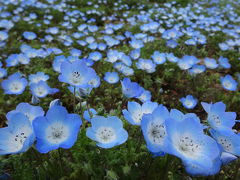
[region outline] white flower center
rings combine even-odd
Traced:
[[[220,117],[218,115],[214,114],[211,114],[208,116],[208,120],[211,124],[211,121],[213,121],[215,126],[220,126],[221,124]]]
[[[39,87],[35,88],[35,92],[37,96],[42,96],[46,94],[47,94],[47,92],[46,88],[45,88],[41,86],[37,86]]]
[[[46,129],[46,135],[49,142],[54,144],[58,144],[64,142],[69,136],[69,129],[64,125],[60,123],[55,123],[53,124]]]
[[[229,81],[224,81],[223,83],[223,87],[224,86],[229,89],[232,87],[232,83]]]
[[[221,137],[217,140],[218,142],[223,148],[226,152],[232,152],[233,151],[233,147],[232,143],[228,141],[229,140],[223,137]]]
[[[166,136],[166,130],[164,125],[162,124],[160,124],[156,122],[153,122],[149,124],[147,131],[148,137],[151,142],[151,143],[161,145],[163,144],[165,136]]]
[[[74,71],[71,76],[71,80],[73,84],[78,85],[80,85],[83,80],[83,78],[81,74],[79,73],[81,72],[75,71]]]
[[[15,81],[11,83],[9,88],[11,88],[9,89],[13,92],[20,92],[18,91],[22,90],[23,86],[24,85],[20,82]]]
[[[99,142],[102,143],[109,143],[115,140],[116,139],[116,135],[114,129],[113,129],[110,127],[102,127],[98,129],[96,134],[96,138],[97,137]]]
[[[200,153],[201,148],[201,144],[198,143],[189,136],[185,135],[184,135],[179,138],[178,139],[175,144],[176,149],[181,153],[186,156],[194,159],[198,157],[201,152]]]

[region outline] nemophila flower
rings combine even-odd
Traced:
[[[26,31],[23,33],[24,38],[28,40],[32,40],[36,38],[37,36],[34,32],[30,32]]]
[[[49,105],[49,109],[50,108],[57,105],[58,106],[62,106],[62,102],[58,99],[55,99],[51,101]]]
[[[161,53],[158,51],[154,51],[153,55],[150,57],[152,58],[154,63],[157,64],[162,64],[166,62],[166,54],[165,53]]]
[[[143,102],[143,103],[147,101],[151,101],[151,98],[152,96],[150,91],[143,89],[143,91],[140,96],[136,97],[138,99],[142,102]]]
[[[167,47],[174,48],[178,46],[178,43],[174,40],[168,40],[166,43]]]
[[[168,137],[169,145],[165,152],[174,155],[178,157],[185,163],[192,164],[200,167],[206,169],[212,168],[214,163],[213,162],[216,158],[220,157],[220,151],[217,144],[215,140],[208,136],[204,134],[202,124],[196,121],[191,118],[187,118],[180,121],[170,118],[165,121],[166,126],[166,130]]]
[[[7,76],[7,70],[3,68],[0,68],[0,79],[6,76]]]
[[[0,42],[5,40],[8,39],[8,33],[4,31],[0,31]]]
[[[29,64],[30,60],[30,58],[25,55],[21,53],[17,55],[18,62],[25,65],[28,64]]]
[[[37,150],[41,153],[46,153],[52,150],[59,149],[57,148],[62,148],[67,149],[72,147],[76,141],[82,122],[80,117],[76,114],[69,114],[66,109],[65,107],[59,106],[53,106],[47,111],[46,116],[38,117],[33,121],[33,127],[36,137],[37,142],[36,145]]]
[[[218,60],[220,66],[227,69],[231,68],[231,64],[230,64],[228,59],[221,56]]]
[[[134,74],[134,70],[132,68],[125,66],[119,71],[124,75],[127,76],[132,76]]]
[[[199,123],[200,123],[200,120],[198,116],[194,113],[187,113],[185,114],[180,111],[176,109],[171,109],[170,112],[170,118],[171,118],[177,121],[182,121],[187,118],[190,118],[195,121]]]
[[[78,61],[70,62],[66,61],[62,62],[61,67],[61,73],[58,78],[59,80],[59,81],[67,83],[73,86],[79,87],[81,86],[85,87],[84,86],[88,85],[89,81],[93,79],[96,75],[95,71],[91,68],[89,67],[83,62],[79,60]]]
[[[119,52],[116,50],[109,50],[107,53],[107,60],[106,61],[113,63],[117,61],[119,58]]]
[[[72,56],[78,57],[81,56],[82,52],[81,50],[73,48],[73,49],[70,50],[71,57]]]
[[[140,56],[141,50],[139,49],[135,49],[130,52],[130,57],[135,60],[139,58],[140,58]]]
[[[188,45],[196,45],[197,43],[195,39],[189,39],[185,41],[185,44]]]
[[[139,49],[143,47],[144,45],[142,40],[132,39],[129,43],[131,47],[135,49]]]
[[[127,141],[128,135],[127,130],[123,129],[123,124],[121,120],[118,117],[114,116],[108,116],[107,118],[100,116],[96,116],[92,118],[91,123],[92,127],[87,128],[87,132],[86,133],[87,137],[97,142],[97,146],[101,147],[102,148],[111,148],[118,145],[122,144]]]
[[[43,72],[36,72],[38,73],[29,75],[29,78],[30,84],[33,83],[38,83],[40,81],[47,81],[49,78],[50,77]]]
[[[11,75],[7,78],[9,79],[3,80],[1,84],[3,89],[4,89],[5,94],[15,94],[17,95],[22,93],[25,89],[28,83],[26,79],[22,77],[22,75],[20,73],[16,73]]]
[[[187,95],[187,96],[180,99],[180,101],[183,105],[185,108],[189,109],[193,109],[197,104],[198,100],[194,97],[191,95]]]
[[[236,91],[237,89],[238,84],[236,80],[233,79],[231,75],[227,75],[225,76],[220,78],[221,83],[223,88],[230,91]]]
[[[25,115],[21,113],[16,113],[9,117],[8,118],[8,127],[0,128],[0,155],[13,154],[21,153],[27,151],[32,145],[34,143],[35,137],[32,127],[31,123]]]
[[[111,84],[114,84],[118,82],[119,81],[119,77],[117,72],[106,72],[104,78],[105,81]]]
[[[224,51],[231,49],[230,48],[228,44],[226,43],[219,43],[218,45],[221,50]]]
[[[45,97],[49,94],[54,94],[58,92],[59,90],[56,88],[50,88],[46,82],[41,80],[42,81],[40,81],[36,83],[31,83],[30,85],[30,89],[33,95],[39,98],[41,98]]]
[[[12,119],[13,116],[17,113],[21,113],[25,115],[31,123],[32,123],[32,122],[36,117],[40,116],[44,116],[44,112],[42,108],[39,106],[34,106],[27,103],[21,103],[17,105],[16,109],[11,111],[7,113],[7,119]]]
[[[18,54],[11,54],[11,56],[10,54],[6,60],[6,66],[9,67],[15,66],[19,64],[18,58]]]
[[[82,46],[86,46],[87,44],[87,42],[82,40],[78,40],[77,43]]]
[[[120,59],[125,65],[130,66],[132,65],[132,61],[130,57],[130,56],[123,54],[120,58]]]
[[[90,43],[88,46],[89,49],[93,50],[97,49],[98,45],[95,41],[94,43]]]
[[[104,43],[100,43],[98,44],[98,48],[100,51],[104,51],[107,47],[108,46]]]
[[[206,58],[205,57],[204,62],[207,68],[212,69],[214,69],[218,67],[218,65],[215,59],[210,58]]]
[[[65,56],[61,55],[62,56],[55,56],[54,61],[53,59],[53,64],[52,64],[54,71],[59,72],[61,72],[61,66],[62,62],[66,61],[67,60]]]
[[[90,59],[94,61],[100,61],[98,60],[102,59],[102,54],[100,52],[96,51],[95,52],[91,52],[88,57]]]
[[[202,105],[204,109],[208,114],[207,120],[209,124],[213,129],[218,131],[225,135],[230,135],[233,133],[232,128],[235,124],[236,117],[236,113],[234,112],[225,112],[226,108],[226,105],[222,102],[218,102],[214,104],[210,103],[210,104],[203,102],[201,102]]]
[[[180,69],[185,70],[189,69],[194,65],[200,61],[194,56],[185,55],[185,57],[184,55],[181,59],[177,60],[179,61],[177,62]]]
[[[83,118],[89,122],[91,122],[91,119],[97,115],[97,111],[95,109],[91,108],[89,110],[85,110],[83,114]]]
[[[156,64],[154,64],[152,60],[146,59],[139,59],[136,63],[137,68],[143,70],[144,70],[148,73],[152,73],[156,71]]]
[[[130,82],[132,81],[128,78],[124,78],[121,82],[122,88],[122,92],[124,96],[128,98],[132,98],[140,96],[143,92],[143,90],[139,84],[135,82]]]
[[[179,58],[177,57],[172,53],[167,53],[166,56],[167,60],[171,62],[175,62],[174,63],[178,62]]]
[[[223,152],[225,152],[229,153],[233,155],[240,156],[240,143],[239,145],[240,139],[240,135],[238,134],[233,133],[233,134],[229,136],[221,133],[216,130],[211,129],[210,132],[210,133],[215,140],[216,140],[220,147]]]
[[[177,39],[183,34],[177,30],[173,28],[174,29],[170,29],[163,32],[162,37],[162,38],[170,40],[168,39]]]
[[[135,125],[141,125],[142,118],[144,114],[148,114],[151,113],[157,108],[158,104],[155,102],[147,101],[149,102],[146,102],[141,105],[139,103],[135,102],[128,102],[128,110],[124,109],[122,112],[124,116],[124,117],[130,124]]]
[[[141,127],[145,141],[146,141],[147,147],[150,152],[156,153],[164,151],[168,148],[168,142],[166,129],[165,124],[165,120],[169,118],[169,112],[165,106],[161,105],[154,109],[154,110],[152,113],[143,115],[141,123]]]
[[[207,68],[203,65],[201,65],[195,64],[195,66],[194,64],[190,70],[189,68],[189,73],[192,74],[199,74],[205,71],[206,69]]]

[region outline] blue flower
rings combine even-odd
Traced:
[[[65,56],[61,55],[59,56],[55,56],[54,61],[53,59],[53,64],[52,64],[54,71],[55,71],[60,73],[61,71],[61,63],[67,60]]]
[[[178,43],[174,40],[168,40],[166,44],[168,46],[166,47],[174,48],[178,46]]]
[[[200,61],[194,56],[184,55],[186,56],[183,56],[180,60],[179,58],[178,65],[180,68],[180,69],[185,70],[189,69],[194,65]]]
[[[165,152],[174,155],[178,157],[185,163],[195,165],[203,169],[209,169],[213,167],[214,161],[215,159],[220,157],[220,151],[217,144],[215,140],[208,136],[204,134],[203,129],[203,125],[199,122],[198,122],[191,118],[187,118],[180,121],[170,118],[165,121],[166,126],[166,130],[168,137],[169,145]]]
[[[37,150],[42,153],[46,153],[52,150],[59,149],[57,148],[62,148],[67,149],[72,147],[76,141],[82,122],[80,117],[76,114],[69,114],[66,109],[65,107],[59,106],[56,105],[51,107],[46,114],[46,116],[38,117],[33,121],[33,127],[36,137],[37,142],[36,145]]]
[[[141,105],[136,102],[128,102],[128,110],[124,109],[122,112],[124,116],[124,117],[130,124],[135,125],[141,125],[142,118],[144,114],[148,114],[151,113],[157,108],[158,104],[156,102],[152,102],[148,101],[149,102],[146,102]]]
[[[78,57],[81,56],[82,53],[81,50],[73,48],[73,49],[70,50],[71,57],[72,56]]]
[[[15,66],[19,64],[18,58],[18,54],[12,54],[9,56],[8,57],[6,60],[6,66],[9,67]]]
[[[151,92],[142,88],[143,90],[143,91],[140,96],[136,97],[138,99],[142,102],[143,102],[143,103],[147,101],[151,101],[151,96],[152,98]]]
[[[205,71],[206,69],[207,68],[203,65],[201,65],[195,64],[195,66],[194,64],[190,70],[189,68],[189,73],[192,74],[199,74]]]
[[[223,152],[225,152],[238,156],[240,156],[240,143],[239,145],[240,139],[240,135],[233,132],[232,135],[224,135],[223,133],[219,132],[216,130],[211,129],[210,132],[213,138],[216,140],[220,147]]]
[[[133,39],[128,43],[130,44],[132,48],[137,49],[139,49],[143,47],[144,45],[142,41],[143,40],[139,40]]]
[[[218,67],[218,65],[215,59],[210,58],[206,58],[205,57],[204,62],[207,68],[212,69],[214,69]]]
[[[143,90],[139,84],[135,82],[130,82],[132,81],[128,78],[124,78],[121,82],[122,87],[122,91],[125,97],[130,98],[138,97],[139,96],[143,93]]]
[[[136,65],[138,69],[144,70],[148,73],[152,73],[156,71],[156,64],[154,64],[152,60],[146,59],[139,59],[137,63],[136,61]]]
[[[92,78],[96,76],[96,74],[94,70],[86,65],[85,63],[79,60],[78,60],[71,63],[67,61],[62,62],[61,67],[61,73],[58,78],[59,78],[59,81],[67,83],[73,86],[79,87],[88,85],[89,81],[93,79]]]
[[[40,81],[37,83],[31,83],[30,88],[31,91],[33,95],[39,98],[41,98],[45,97],[49,94],[53,94],[58,92],[59,90],[56,88],[50,88],[46,82],[41,80],[42,81]]]
[[[199,123],[200,123],[200,120],[198,116],[194,113],[187,113],[185,114],[180,111],[176,109],[171,109],[170,112],[170,117],[177,121],[182,121],[187,118],[190,118],[195,121]]]
[[[94,61],[98,61],[102,59],[102,54],[100,52],[96,51],[95,52],[91,52],[88,57],[90,59]]]
[[[93,118],[92,117],[91,123],[92,127],[88,128],[87,129],[86,135],[91,139],[97,142],[97,146],[104,148],[111,148],[118,145],[122,144],[127,140],[128,136],[127,130],[123,129],[123,124],[121,120],[118,117],[114,116],[109,116],[106,118],[101,116],[97,116]]]
[[[12,119],[12,115],[13,116],[17,113],[21,113],[25,115],[31,123],[32,123],[32,122],[36,117],[40,116],[44,116],[44,112],[42,108],[39,106],[35,106],[31,105],[28,103],[21,103],[17,105],[16,109],[11,111],[7,113],[6,117],[8,118],[6,119]]]
[[[221,82],[223,88],[230,91],[236,91],[237,89],[238,84],[236,80],[233,79],[231,75],[227,75],[225,76],[220,78]]]
[[[27,151],[32,145],[34,143],[35,137],[32,127],[31,123],[25,115],[21,113],[16,113],[9,117],[8,118],[8,127],[0,128],[0,155],[13,154],[21,153]]]
[[[25,65],[28,64],[29,64],[30,60],[30,58],[25,55],[21,53],[17,55],[18,62]]]
[[[203,102],[201,102],[202,105],[204,109],[208,114],[207,120],[209,124],[213,129],[218,131],[222,133],[222,134],[229,135],[233,134],[232,128],[235,124],[236,114],[235,112],[225,112],[226,108],[226,105],[222,102],[218,102],[214,104],[210,103],[210,104]]]
[[[22,77],[23,76],[19,73],[15,73],[15,74],[10,75],[7,80],[3,80],[1,85],[2,85],[3,88],[5,92],[5,94],[14,94],[19,95],[17,94],[22,94],[22,93],[25,89],[28,83],[26,79]]]
[[[36,72],[38,73],[29,75],[29,82],[30,80],[29,84],[34,83],[38,83],[40,81],[47,81],[49,78],[50,77],[43,72]]]
[[[5,40],[8,39],[8,33],[4,31],[0,31],[0,42]]]
[[[95,109],[91,108],[89,110],[85,110],[83,116],[84,119],[90,122],[91,122],[91,119],[97,115],[97,111]]]
[[[197,104],[198,100],[191,95],[187,95],[187,96],[180,99],[180,100],[185,108],[189,109],[193,109]]]
[[[106,72],[104,78],[104,80],[110,84],[114,84],[118,82],[119,81],[119,77],[117,72]]]
[[[140,56],[141,50],[139,49],[135,49],[130,52],[130,57],[135,60],[139,58]]]
[[[141,127],[143,134],[145,140],[147,145],[148,150],[153,153],[157,153],[165,151],[168,147],[168,142],[166,128],[165,124],[165,120],[169,118],[170,116],[169,112],[165,106],[161,105],[159,107],[155,108],[155,109],[152,113],[143,115],[141,123]]]
[[[158,64],[162,64],[166,62],[166,54],[165,53],[161,53],[158,51],[154,51],[153,55],[151,56],[154,62],[154,63]]]
[[[7,76],[7,70],[3,68],[0,68],[0,79],[6,76]]]
[[[228,69],[231,68],[231,64],[230,64],[228,59],[221,56],[218,60],[221,67]]]
[[[36,38],[37,36],[34,32],[30,32],[26,31],[23,33],[24,38],[28,40],[32,40]]]

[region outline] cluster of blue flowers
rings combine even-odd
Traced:
[[[238,91],[238,82],[236,74],[230,74],[233,65],[224,52],[239,52],[240,44],[239,18],[233,5],[228,4],[226,9],[222,9],[217,5],[218,0],[211,2],[216,8],[203,8],[200,3],[190,4],[183,8],[177,7],[175,1],[162,4],[153,3],[149,11],[143,11],[143,5],[139,4],[140,13],[131,14],[128,6],[121,6],[121,1],[115,2],[113,8],[124,11],[121,18],[116,15],[109,16],[100,11],[97,4],[90,10],[82,13],[75,5],[70,5],[65,1],[48,0],[44,2],[35,0],[24,1],[4,1],[0,11],[0,50],[4,49],[15,36],[11,32],[22,20],[34,30],[26,29],[17,36],[20,44],[15,53],[1,55],[0,62],[0,76],[1,86],[5,95],[20,95],[29,89],[32,97],[31,103],[19,103],[15,109],[7,113],[7,127],[0,128],[0,155],[23,153],[33,146],[42,154],[59,148],[70,149],[77,140],[82,124],[87,125],[86,136],[95,142],[99,148],[111,148],[125,143],[128,139],[128,133],[124,128],[125,121],[132,125],[139,126],[145,140],[147,149],[155,156],[162,156],[169,154],[180,158],[187,172],[192,175],[208,176],[218,173],[222,165],[228,164],[240,156],[240,135],[234,128],[237,116],[235,112],[226,112],[226,105],[222,102],[210,103],[200,102],[207,115],[206,120],[202,120],[194,113],[184,113],[176,109],[169,109],[152,98],[152,92],[134,79],[135,71],[150,75],[158,72],[158,68],[170,64],[194,78],[200,74],[209,73],[213,71],[223,71],[219,77],[219,83],[227,91]],[[52,100],[46,113],[41,106],[36,105],[41,98],[58,93],[63,88],[70,91],[75,98],[87,97],[104,83],[108,83],[111,88],[121,87],[123,102],[127,100],[126,109],[122,110],[122,117],[112,116],[100,116],[95,108],[88,108],[83,112],[69,113],[59,100]],[[174,54],[174,50],[188,48],[207,48],[209,37],[215,35],[220,32],[229,38],[225,41],[217,44],[219,54],[215,55],[210,54],[203,57],[190,54]],[[39,71],[29,74],[24,70],[34,65],[37,60],[43,61],[58,79],[46,72]],[[200,101],[191,94],[186,94],[179,100],[186,109],[194,109]],[[168,49],[163,52],[156,48],[149,57],[143,55],[145,47],[149,44],[153,44],[161,40]],[[55,23],[56,18],[49,9],[55,9],[64,15],[59,24]],[[33,7],[44,10],[46,14],[40,15],[36,13],[26,11],[27,7]],[[57,80],[62,84],[61,88],[52,88],[48,84]],[[89,18],[90,15],[96,16],[106,23],[98,27],[96,18]],[[140,33],[134,33],[127,29],[136,28],[140,29]],[[10,4],[17,8],[10,12],[6,9]],[[108,2],[99,0],[99,4],[106,4]],[[38,42],[42,46],[33,46]],[[86,3],[91,6],[93,2]]]

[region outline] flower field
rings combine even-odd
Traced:
[[[116,0],[0,0],[0,180],[77,180],[81,179],[134,180],[164,179],[175,180],[200,179],[219,180],[236,180],[240,179],[240,101],[239,85],[240,81],[240,4],[238,0]]]

